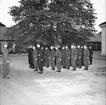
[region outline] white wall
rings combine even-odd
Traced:
[[[101,55],[106,56],[106,26],[104,27],[102,27],[102,50]]]

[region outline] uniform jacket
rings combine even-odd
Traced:
[[[34,49],[33,52],[33,56],[34,66],[37,67],[37,49]]]
[[[75,56],[73,57],[77,58],[77,48],[71,48],[71,56]]]

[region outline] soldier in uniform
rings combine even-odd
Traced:
[[[56,47],[56,65],[58,70],[55,72],[61,72],[61,52],[59,48],[60,47]]]
[[[45,52],[44,65],[47,67],[49,67],[49,63],[50,55],[50,50],[48,46],[46,46],[45,48]]]
[[[44,70],[43,69],[44,56],[44,49],[43,44],[39,43],[37,45],[37,63],[38,69],[41,71],[38,73],[42,74]]]
[[[83,59],[85,70],[88,70],[89,62],[89,51],[87,45],[84,45],[83,55]]]
[[[66,68],[69,69],[70,69],[70,50],[68,46],[65,46],[65,60]]]
[[[9,78],[10,69],[10,65],[9,56],[9,52],[10,52],[14,49],[15,45],[15,43],[12,48],[7,49],[8,43],[7,42],[3,42],[1,46],[1,51],[3,55],[3,59],[2,63],[3,69],[3,78],[5,79],[9,79],[10,77]]]
[[[35,70],[33,71],[38,71],[37,58],[37,49],[34,45],[33,47],[33,59]]]
[[[82,49],[80,45],[77,45],[77,65],[80,69],[82,66]]]
[[[88,50],[89,48],[89,59],[90,65],[92,65],[93,55],[93,51],[91,46],[89,46]]]
[[[81,44],[82,53],[81,62],[82,66],[84,66],[83,55],[84,50],[84,46],[82,45]]]
[[[76,70],[76,65],[77,53],[77,49],[75,44],[72,44],[71,47],[71,65],[73,68],[73,70]]]
[[[63,46],[61,50],[61,56],[62,54],[61,63],[64,69],[65,68],[66,68],[65,55],[65,46]]]
[[[54,46],[51,46],[50,49],[51,49],[50,54],[50,59],[51,69],[54,70],[55,70],[55,56],[56,52]]]
[[[33,47],[34,46],[30,45],[28,47],[28,58],[29,66],[31,69],[35,69],[34,68],[33,55]]]

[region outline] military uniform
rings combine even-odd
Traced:
[[[29,67],[33,69],[34,68],[33,55],[33,46],[31,45],[29,46],[28,47],[28,57]]]
[[[50,51],[48,47],[45,47],[45,52],[44,65],[47,67],[49,67],[49,63],[50,55]]]
[[[54,47],[51,47],[50,56],[50,62],[52,70],[55,70],[55,58],[56,52]]]
[[[41,71],[38,73],[43,73],[43,68],[44,56],[44,47],[40,45],[40,47],[37,47],[37,61],[38,69]]]
[[[65,55],[65,46],[63,46],[61,50],[61,56],[62,54],[61,63],[64,69],[65,68],[66,68]]]
[[[78,45],[77,48],[77,65],[80,69],[82,66],[82,49],[80,45]]]
[[[57,72],[61,72],[61,52],[57,47],[56,49],[56,65],[58,70],[57,71]]]
[[[33,71],[38,71],[37,58],[37,51],[36,47],[33,47],[33,59],[35,70]]]
[[[3,77],[4,79],[9,78],[11,78],[8,76],[10,72],[10,65],[9,56],[9,52],[11,52],[12,51],[15,46],[13,46],[13,48],[11,48],[7,49],[7,42],[3,42],[2,46],[1,47],[1,51],[3,55],[2,63],[3,69]]]
[[[66,68],[69,69],[70,69],[70,50],[67,45],[65,48],[65,60]]]
[[[89,46],[89,57],[90,65],[92,65],[93,55],[93,51],[91,46]]]
[[[73,70],[76,70],[76,65],[77,53],[77,49],[75,45],[72,45],[71,48],[71,65],[73,68]]]
[[[84,46],[81,46],[82,52],[81,62],[82,66],[84,66],[84,62],[83,59],[84,55],[83,54],[84,50]]]
[[[89,62],[89,51],[87,47],[88,46],[84,46],[83,55],[83,59],[85,70],[88,70]]]

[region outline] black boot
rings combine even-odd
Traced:
[[[61,70],[57,70],[56,72],[61,72]]]

